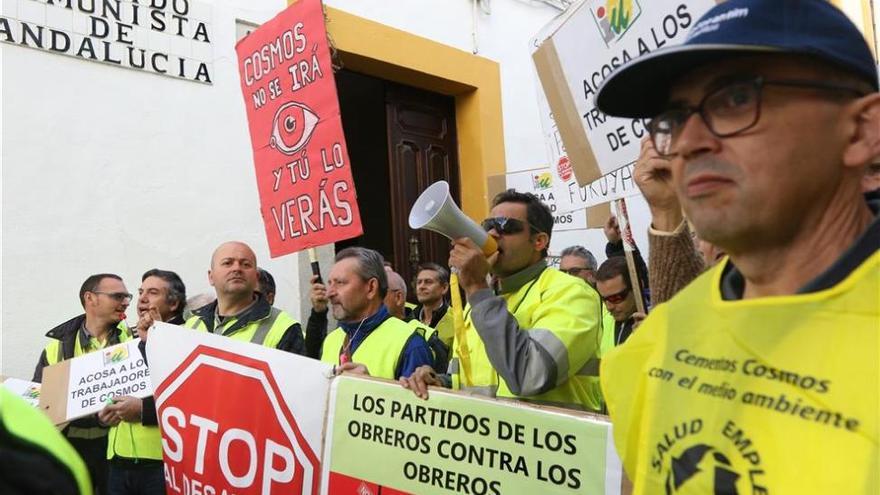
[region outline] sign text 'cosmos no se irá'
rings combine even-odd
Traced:
[[[275,257],[357,236],[362,233],[362,229],[342,123],[320,0],[300,0],[236,44],[241,84],[250,130],[261,209],[271,256]]]

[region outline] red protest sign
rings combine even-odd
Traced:
[[[335,83],[320,0],[300,0],[236,44],[241,83],[249,124],[262,215],[272,258],[278,256],[360,235],[362,230],[357,202],[341,120]]]
[[[156,396],[162,398],[158,409],[162,435],[167,493],[234,493],[239,495],[275,493],[316,494],[319,488],[319,460],[301,433],[295,417],[290,411],[268,363],[203,345],[195,348],[190,354],[156,389]]]

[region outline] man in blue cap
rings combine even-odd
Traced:
[[[824,0],[731,0],[714,7],[693,26],[685,44],[644,55],[612,73],[597,92],[596,105],[609,116],[652,119],[648,127],[655,150],[670,160],[671,178],[683,208],[699,235],[730,255],[667,302],[658,306],[625,345],[614,350],[602,363],[602,384],[614,426],[615,444],[638,494],[880,493],[880,275],[880,226],[877,205],[865,202],[859,186],[866,169],[880,153],[880,102],[876,63],[861,33],[839,10]]]

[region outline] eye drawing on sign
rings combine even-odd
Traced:
[[[272,134],[269,141],[270,146],[287,155],[292,155],[306,146],[314,132],[319,120],[318,116],[305,104],[297,102],[290,102],[281,106],[274,115]]]

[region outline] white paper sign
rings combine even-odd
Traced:
[[[3,383],[3,385],[16,395],[22,398],[31,405],[36,408],[39,404],[41,384],[15,378],[7,378]]]
[[[138,348],[139,338],[130,341],[92,352],[70,360],[69,378],[67,392],[67,418],[76,418],[86,416],[102,410],[114,397],[127,395],[142,398],[152,395],[148,369]]]
[[[569,13],[561,24],[544,42],[551,43],[561,74],[548,75],[544,88],[553,80],[568,93],[558,101],[573,102],[581,128],[562,133],[568,147],[590,148],[595,163],[582,166],[595,171],[593,177],[578,177],[582,183],[632,164],[638,156],[641,138],[647,134],[645,120],[613,118],[602,113],[593,105],[596,92],[606,78],[616,69],[631,60],[664,47],[679,44],[684,40],[688,31],[701,15],[714,5],[714,0],[660,1],[634,0],[586,0]],[[632,99],[639,99],[639,94],[632,94]],[[591,200],[589,194],[582,202]],[[581,164],[577,164],[576,170],[581,170]],[[558,113],[564,109],[552,109]]]

